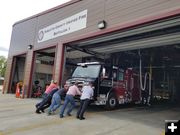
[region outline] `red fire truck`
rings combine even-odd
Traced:
[[[78,81],[80,87],[87,83],[91,81],[92,82],[94,83],[94,98],[93,103],[97,105],[104,105],[108,109],[114,109],[117,105],[122,104],[140,102],[141,100],[141,92],[139,80],[139,74],[136,72],[131,68],[126,69],[124,70],[116,66],[107,66],[107,65],[96,62],[91,62],[87,63],[79,63],[77,67],[75,69],[70,79],[67,80],[66,83],[72,84],[76,81]]]

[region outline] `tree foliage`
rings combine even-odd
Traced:
[[[7,64],[7,60],[4,56],[0,56],[0,77],[4,77],[5,76],[5,72]]]

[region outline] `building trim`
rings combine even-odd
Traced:
[[[45,47],[40,47],[33,50],[35,52],[47,49],[56,48],[56,46],[59,44],[57,43],[53,44],[52,44]]]
[[[17,57],[22,55],[26,55],[28,52],[29,51],[24,51],[24,52],[19,53],[11,55],[12,56],[7,56],[10,57]]]
[[[54,77],[55,79],[55,69],[57,68],[55,68],[57,61],[57,55],[58,49],[57,51],[58,47],[58,43],[54,48],[55,48],[55,55],[53,68],[52,79],[55,80]],[[56,79],[56,81],[57,81],[57,80]]]
[[[61,52],[62,50],[61,57],[60,69],[59,76],[59,80],[61,86],[62,84],[61,85],[62,82],[62,78],[64,65],[65,54],[64,56],[65,52],[65,45],[64,44],[60,44],[62,45],[62,49]]]
[[[48,10],[42,12],[37,14],[24,19],[17,22],[13,24],[13,27],[17,24],[24,22],[29,20],[43,15],[54,11],[65,7],[71,5],[80,1],[82,0],[72,0],[70,1],[65,3],[57,6]]]
[[[12,78],[13,74],[12,76],[14,68],[14,63],[13,65],[14,61],[14,60],[16,56],[13,56],[12,59],[12,63],[11,61],[12,66],[11,67],[10,74],[9,81],[7,89],[7,93],[10,93],[10,91],[12,87]]]
[[[33,50],[32,54],[33,52],[32,57],[31,65],[30,76],[29,81],[27,89],[27,96],[28,98],[31,97],[30,92],[31,94],[32,84],[32,74],[34,71],[34,65],[35,61],[34,63],[35,57],[35,53]],[[23,99],[24,97],[24,92],[23,94]]]
[[[36,51],[40,51],[45,49],[50,49],[50,48],[53,48],[56,47],[57,43],[45,47],[39,47],[39,48],[33,49],[33,51],[37,52]],[[17,56],[24,55],[24,54],[27,54],[28,51],[22,52],[21,53],[14,54],[11,56],[10,57],[17,57]],[[8,57],[9,57],[9,56]]]

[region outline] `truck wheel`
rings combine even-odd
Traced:
[[[115,109],[116,108],[118,103],[116,97],[114,93],[110,93],[110,94],[107,101],[106,102],[106,109],[111,110]]]

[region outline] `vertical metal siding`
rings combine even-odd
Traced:
[[[36,20],[38,18],[34,18],[34,19],[29,20],[25,22],[20,23],[19,25],[15,25],[13,28],[11,39],[9,54],[9,56],[11,56],[26,52],[27,50],[28,52],[28,48],[27,48],[29,44],[34,45],[35,36]]]
[[[122,0],[113,1],[111,4],[111,0],[108,0],[106,4],[106,19],[109,25],[109,27],[111,27],[115,25],[124,24],[127,22],[130,22],[134,20],[138,20],[144,17],[146,17],[159,14],[163,12],[165,12],[178,8],[180,8],[180,1],[176,0],[175,1],[169,0],[124,0],[126,1]]]

